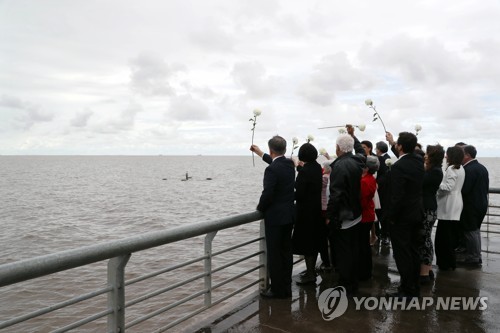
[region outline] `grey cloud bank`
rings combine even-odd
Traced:
[[[269,137],[277,133],[290,140],[297,136],[301,145],[311,133],[317,147],[333,152],[337,131],[317,128],[348,123],[368,125],[358,137],[376,142],[385,139],[380,122],[372,122],[372,112],[363,104],[366,98],[373,100],[390,132],[413,131],[416,123],[423,126],[418,138],[423,145],[439,143],[446,146],[462,141],[476,145],[480,156],[500,156],[496,131],[500,120],[500,62],[500,37],[491,32],[500,31],[500,3],[492,0],[477,2],[461,0],[436,3],[428,1],[404,3],[394,0],[346,2],[336,0],[311,3],[300,1],[240,1],[216,0],[208,2],[191,0],[151,1],[144,3],[133,1],[0,1],[0,154],[212,154],[247,155],[251,137],[249,119],[254,109],[262,109],[255,133],[255,143],[264,147]]]

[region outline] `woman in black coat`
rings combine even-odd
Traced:
[[[292,238],[292,242],[293,254],[304,255],[307,271],[299,277],[298,284],[314,283],[316,280],[315,266],[322,234],[323,230],[322,225],[323,221],[321,216],[322,210],[321,196],[322,188],[322,169],[320,165],[316,160],[318,155],[316,148],[310,142],[302,145],[299,151],[298,156],[301,163],[297,168],[298,172],[295,185],[296,212],[297,216]]]

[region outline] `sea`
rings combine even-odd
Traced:
[[[168,229],[187,224],[213,220],[254,211],[262,189],[262,179],[266,165],[259,157],[245,156],[0,156],[0,265],[33,257],[129,237],[143,233]],[[77,295],[84,291],[101,288],[106,282],[106,265],[94,264],[73,273],[58,273],[46,278],[0,289],[0,321],[59,301],[63,295]],[[144,254],[132,256],[130,264],[134,269],[127,279],[149,273],[153,267],[168,265],[172,258],[188,260],[203,254],[203,239],[175,243],[169,247],[149,250]],[[49,332],[70,317],[72,313],[62,313],[48,320],[39,319],[34,330],[23,326],[9,330],[9,332]],[[489,171],[491,187],[500,188],[500,158],[477,158]],[[233,230],[225,231],[225,239],[240,239],[258,236],[258,222]],[[149,306],[136,310],[136,316],[151,311]],[[143,286],[132,292],[139,294],[148,290],[148,286]],[[78,311],[90,311],[96,305],[87,305]],[[175,313],[167,320],[172,320],[179,313]],[[159,285],[165,284],[165,280],[158,280]]]

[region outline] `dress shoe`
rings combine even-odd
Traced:
[[[316,273],[314,273],[308,272],[308,273],[301,275],[299,275],[297,280],[296,281],[297,284],[300,285],[311,284],[315,284],[316,282]]]
[[[420,275],[420,279],[419,277],[420,283],[421,285],[425,285],[435,280],[434,272],[431,270],[430,270],[428,275]]]

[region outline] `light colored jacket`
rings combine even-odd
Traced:
[[[325,211],[326,211],[329,198],[329,189],[328,184],[329,186],[329,180],[330,174],[323,174],[322,183],[322,210]]]
[[[438,220],[446,220],[459,221],[463,206],[461,190],[465,179],[465,171],[461,165],[458,170],[451,166],[446,169],[445,174],[437,192],[437,216]]]

